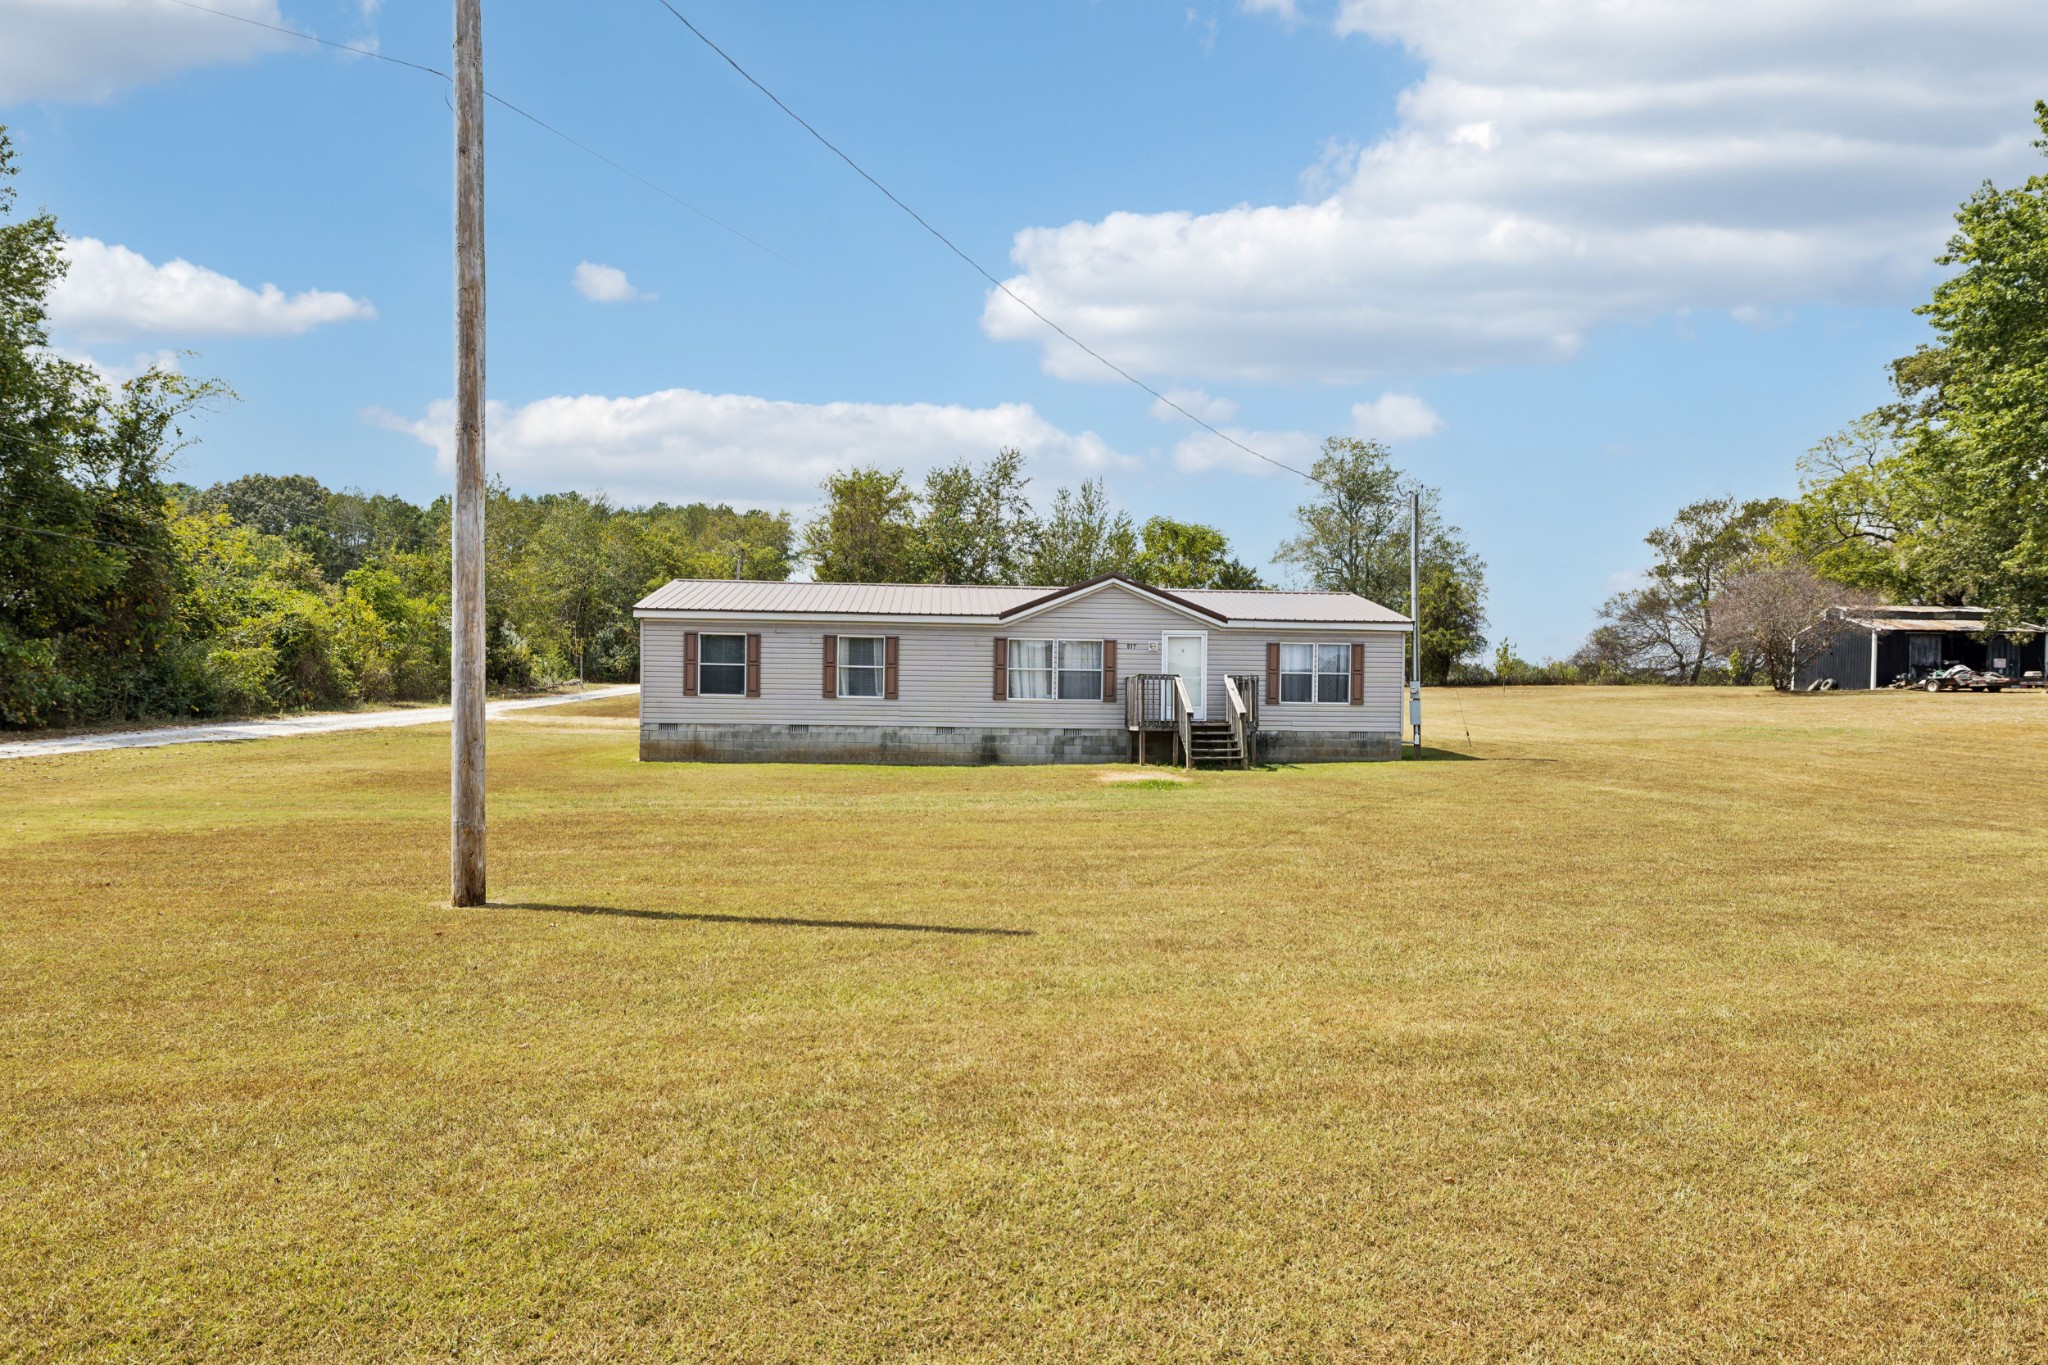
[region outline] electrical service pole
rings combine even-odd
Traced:
[[[451,697],[451,904],[460,907],[486,904],[485,736],[484,511],[485,284],[483,194],[483,103],[480,0],[455,0],[454,82],[456,123],[456,472],[452,524]]]
[[[1411,675],[1409,705],[1415,755],[1418,759],[1422,756],[1419,573],[1419,519],[1420,515],[1419,492],[1411,494],[1411,584],[1410,603],[1411,625]]]

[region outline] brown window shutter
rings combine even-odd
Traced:
[[[1355,642],[1351,645],[1350,662],[1350,705],[1362,706],[1364,701],[1363,692],[1365,647],[1363,642]]]
[[[760,688],[760,659],[761,635],[757,633],[748,633],[746,637],[745,654],[745,695],[750,698],[757,698],[761,695]]]
[[[892,635],[885,637],[885,665],[884,700],[898,700],[899,656],[899,637]]]
[[[1117,662],[1117,641],[1105,639],[1102,643],[1102,665],[1103,669],[1102,698],[1105,702],[1113,702],[1117,699],[1118,689]]]
[[[830,699],[837,697],[837,635],[829,634],[823,637],[823,697]]]
[[[1281,645],[1275,641],[1266,645],[1266,700],[1268,704],[1278,704],[1280,700],[1280,659]]]
[[[1002,701],[1007,699],[1007,649],[1008,641],[1006,637],[995,637],[993,644],[993,662],[994,666],[993,693],[994,700]]]
[[[683,664],[684,669],[683,696],[692,697],[698,695],[698,632],[688,631],[684,635]]]

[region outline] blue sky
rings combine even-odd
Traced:
[[[2010,0],[1961,0],[1938,17],[1910,0],[1751,0],[1254,3],[768,4],[679,0],[677,7],[974,256],[1090,343],[1262,451],[1303,463],[1326,434],[1375,434],[1432,484],[1490,566],[1492,632],[1532,655],[1570,651],[1599,601],[1646,562],[1640,535],[1696,496],[1792,492],[1798,453],[1883,397],[1883,363],[1923,339],[1916,317],[1953,205],[1982,179],[2024,176],[2047,16]],[[488,123],[491,467],[516,488],[805,508],[822,471],[858,460],[909,467],[1023,445],[1041,492],[1100,473],[1121,505],[1215,522],[1257,563],[1286,535],[1301,481],[1243,461],[995,299],[982,281],[751,90],[651,0],[565,5],[486,0],[486,85],[772,249],[762,252],[499,108]],[[24,200],[58,212],[75,264],[56,312],[58,346],[119,373],[169,349],[241,395],[200,423],[179,474],[199,484],[257,469],[427,499],[443,489],[451,351],[451,116],[440,81],[155,0],[0,0],[0,111],[22,155]],[[445,69],[451,6],[392,0],[206,0],[214,7]]]

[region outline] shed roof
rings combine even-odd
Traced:
[[[1266,591],[1174,590],[1157,589],[1120,575],[1108,575],[1072,587],[822,583],[777,581],[680,579],[671,581],[636,604],[635,613],[693,613],[745,615],[903,616],[998,621],[1114,584],[1216,620],[1327,624],[1406,625],[1408,618],[1359,595],[1346,593]]]
[[[1885,604],[1876,606],[1841,608],[1843,619],[1863,628],[1873,630],[1924,633],[1978,633],[1987,630],[1990,610],[1979,607],[1904,605]],[[2042,626],[2022,623],[2003,628],[2000,633],[2015,634],[2036,633],[2042,631]]]

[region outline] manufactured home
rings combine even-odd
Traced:
[[[641,633],[640,753],[643,760],[868,762],[914,764],[1113,762],[1174,752],[1251,763],[1391,759],[1400,757],[1406,617],[1354,594],[1316,592],[1163,590],[1112,574],[1068,588],[676,580],[635,605]]]

